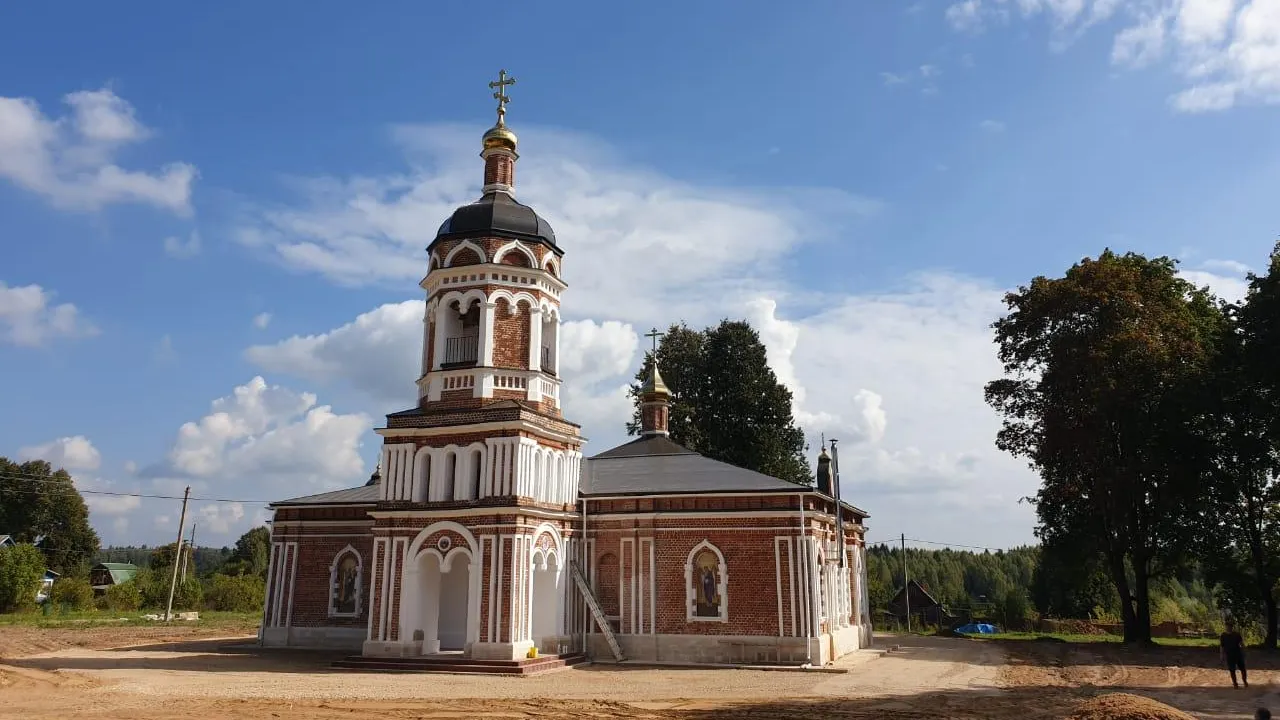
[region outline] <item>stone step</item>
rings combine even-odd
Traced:
[[[559,656],[546,656],[534,659],[510,660],[476,660],[465,658],[418,657],[414,658],[385,658],[354,656],[334,662],[331,667],[342,670],[356,670],[380,672],[419,673],[488,674],[525,676],[565,668],[585,662],[587,658],[582,654]]]

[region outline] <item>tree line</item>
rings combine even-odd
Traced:
[[[40,459],[19,463],[0,456],[0,533],[11,535],[17,545],[0,549],[0,613],[33,607],[46,569],[59,574],[47,600],[56,607],[80,610],[97,608],[114,610],[165,609],[176,562],[187,571],[174,590],[175,610],[225,610],[249,612],[262,609],[270,544],[269,530],[264,526],[249,530],[229,548],[182,547],[184,558],[176,558],[176,542],[151,548],[139,547],[99,548],[99,539],[89,522],[89,511],[70,474]],[[138,566],[141,570],[129,581],[109,587],[105,593],[95,595],[90,583],[90,567],[100,562],[122,562]]]
[[[1277,581],[1280,577],[1280,515],[1277,476],[1280,466],[1280,248],[1277,244],[1263,273],[1249,275],[1246,297],[1230,303],[1180,277],[1175,259],[1109,251],[1073,264],[1062,277],[1038,277],[1004,297],[1008,312],[992,325],[1005,375],[986,385],[986,400],[1004,418],[996,446],[1027,461],[1042,479],[1034,497],[1043,565],[1070,579],[1071,591],[1052,599],[1051,609],[1078,613],[1084,596],[1098,593],[1102,578],[1115,592],[1126,641],[1149,642],[1158,589],[1199,576],[1220,608],[1239,622],[1260,624],[1268,648],[1277,642]]]

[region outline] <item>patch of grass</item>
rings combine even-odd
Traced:
[[[99,610],[62,612],[55,610],[46,615],[40,611],[34,611],[0,614],[0,627],[73,628],[118,627],[149,627],[164,626],[164,622],[143,619],[144,614],[163,614],[163,611],[150,611],[116,612]],[[199,621],[187,621],[175,620],[170,624],[176,627],[187,626],[207,628],[256,628],[261,617],[259,612],[245,613],[210,611],[200,611]]]
[[[1007,632],[1003,633],[962,635],[967,638],[981,640],[1036,641],[1064,642],[1076,644],[1121,643],[1124,639],[1119,635],[1103,634],[1099,635],[1085,634],[1055,633]],[[1154,638],[1156,645],[1175,647],[1215,647],[1218,642],[1216,638]]]

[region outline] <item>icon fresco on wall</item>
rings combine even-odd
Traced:
[[[353,614],[357,612],[358,567],[357,558],[348,554],[340,563],[337,574],[336,600],[334,604],[336,612],[342,614]]]
[[[719,617],[721,599],[719,593],[719,560],[715,553],[709,549],[704,549],[695,557],[693,578],[696,600],[695,617]]]

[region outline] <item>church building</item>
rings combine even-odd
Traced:
[[[655,365],[642,389],[640,437],[586,458],[579,426],[562,415],[560,360],[563,249],[547,221],[514,197],[518,139],[505,122],[506,88],[515,82],[503,72],[495,83],[499,119],[482,137],[483,183],[481,198],[452,212],[427,248],[421,365],[415,405],[386,418],[380,467],[364,486],[274,502],[268,584],[260,641],[265,646],[346,648],[367,658],[518,664],[536,656],[689,663],[759,662],[821,665],[870,643],[863,512],[842,500],[825,447],[818,459],[817,485],[800,485],[709,459],[672,441],[667,431],[669,393]]]

